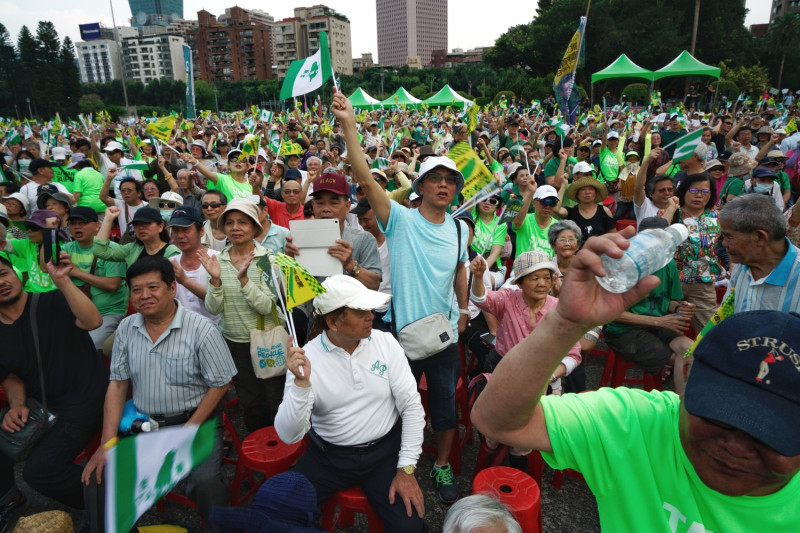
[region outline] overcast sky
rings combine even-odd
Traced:
[[[470,48],[493,45],[495,39],[515,24],[526,23],[534,18],[537,1],[515,2],[513,11],[506,5],[500,9],[483,0],[449,0],[448,48]],[[53,21],[61,39],[68,34],[74,42],[80,41],[79,24],[97,22],[112,27],[111,9],[108,2],[93,0],[89,2],[66,2],[62,0],[35,0],[31,5],[26,2],[9,2],[3,7],[2,20],[15,44],[22,25],[26,25],[34,32],[39,20]],[[366,52],[373,52],[373,58],[377,60],[376,10],[374,0],[322,0],[307,2],[307,6],[322,3],[346,15],[351,20],[352,53],[355,58]],[[197,10],[205,9],[215,15],[224,13],[225,8],[237,3],[230,0],[184,0],[184,19],[196,19]],[[293,15],[293,6],[302,5],[296,2],[268,2],[253,0],[241,0],[241,7],[262,9],[274,17],[276,21]],[[749,11],[745,25],[768,22],[771,1],[766,0],[745,0]],[[127,0],[112,0],[117,25],[129,25],[131,14]]]

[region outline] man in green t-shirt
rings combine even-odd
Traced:
[[[667,265],[654,273],[661,282],[647,297],[637,302],[628,309],[617,319],[604,327],[604,337],[608,345],[616,355],[641,367],[650,375],[656,374],[664,368],[666,373],[671,371],[675,358],[684,355],[691,345],[692,341],[682,333],[688,328],[695,309],[690,303],[681,301],[684,299],[677,267],[673,259]],[[668,226],[668,221],[659,215],[642,219],[638,225],[637,231],[658,228],[663,229]]]
[[[589,239],[567,269],[557,306],[548,312],[530,335],[506,354],[471,412],[476,428],[487,437],[516,448],[541,450],[544,460],[555,469],[571,468],[581,472],[597,500],[602,531],[658,531],[669,532],[796,531],[800,518],[800,411],[800,356],[795,349],[800,345],[800,317],[775,311],[758,311],[735,314],[711,329],[697,346],[693,364],[684,367],[689,376],[684,393],[603,388],[595,392],[541,397],[562,357],[591,327],[613,320],[658,285],[658,277],[648,276],[622,295],[604,291],[595,278],[605,274],[600,256],[621,257],[633,229],[626,230]]]
[[[520,185],[520,192],[523,196],[523,203],[519,212],[512,222],[512,228],[516,234],[516,257],[525,252],[532,251],[540,251],[551,257],[553,251],[549,243],[548,232],[549,228],[555,221],[551,215],[559,205],[559,198],[558,191],[550,185],[544,185],[537,188],[534,181]],[[534,214],[528,214],[528,208],[532,203],[534,207]]]
[[[51,223],[60,220],[57,214],[48,210],[39,209],[30,215],[26,221],[28,234],[28,239],[12,239],[8,241],[12,251],[9,255],[9,260],[16,269],[23,273],[24,285],[24,291],[32,293],[41,293],[58,289],[40,262],[40,250],[43,240],[43,231],[48,229],[48,219]]]
[[[74,241],[64,244],[61,249],[69,254],[73,267],[69,274],[76,286],[80,288],[88,285],[91,299],[102,316],[103,322],[100,327],[89,332],[96,349],[101,350],[106,340],[110,337],[126,314],[128,305],[127,292],[124,287],[125,263],[108,261],[96,258],[93,254],[93,243],[100,226],[96,212],[89,207],[77,206],[70,211],[68,225]]]

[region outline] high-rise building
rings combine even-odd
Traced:
[[[353,71],[352,49],[350,31],[350,23],[347,17],[324,5],[317,5],[310,7],[295,8],[293,17],[276,22],[274,26],[275,38],[275,63],[278,78],[284,78],[292,61],[311,56],[319,49],[319,34],[322,30],[327,32],[333,71],[338,73],[352,75]]]
[[[770,24],[777,18],[787,14],[800,13],[800,1],[794,0],[773,0],[770,12]]]
[[[186,81],[183,53],[183,47],[184,39],[180,36],[167,33],[164,27],[159,27],[160,32],[156,32],[149,28],[151,31],[143,31],[139,36],[121,38],[121,45],[126,79],[140,81],[146,84],[155,79],[168,78],[181,81]]]
[[[187,32],[193,28],[197,28],[198,24],[197,20],[176,19],[171,21],[167,28],[167,33],[178,35],[186,39],[187,37]]]
[[[255,79],[272,79],[271,28],[265,23],[251,17],[245,9],[233,7],[226,11],[226,24],[221,23],[215,16],[204,10],[199,11],[197,28],[186,31],[187,43],[192,49],[195,78],[209,82],[220,81],[233,81]]]
[[[117,41],[103,38],[84,42],[79,42],[75,44],[79,66],[80,80],[84,83],[104,83],[116,79],[121,79],[123,71]]]
[[[431,64],[431,50],[447,49],[448,23],[447,0],[376,0],[378,49],[378,64],[399,66],[410,64],[420,63],[424,66]]]
[[[274,54],[275,50],[274,33],[274,17],[263,11],[258,9],[242,9],[243,12],[249,17],[251,21],[258,23],[270,28],[270,56],[269,60],[270,68],[274,67],[275,63],[275,59]],[[231,24],[231,8],[226,8],[225,13],[217,18],[219,23],[227,25]]]
[[[183,0],[128,0],[132,15],[131,22],[132,26],[138,27],[154,25],[167,26],[173,19],[183,19]]]

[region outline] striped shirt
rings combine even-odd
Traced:
[[[798,248],[791,244],[787,238],[788,251],[779,264],[767,276],[754,281],[751,270],[748,266],[739,264],[733,266],[731,276],[731,286],[735,291],[735,300],[734,313],[757,310],[773,310],[800,313],[800,257],[798,253]]]
[[[248,269],[248,281],[243,287],[238,279],[238,269],[230,259],[230,246],[224,249],[218,256],[221,272],[221,284],[217,288],[208,281],[205,302],[206,309],[213,314],[221,314],[219,327],[225,338],[238,343],[250,343],[250,330],[257,329],[258,314],[263,315],[265,328],[274,325],[272,311],[276,301],[275,294],[262,277],[257,265],[261,257],[271,253],[262,246],[255,244],[255,256]]]
[[[237,372],[228,348],[220,332],[209,319],[186,309],[176,300],[177,310],[169,328],[153,343],[146,329],[143,316],[138,313],[125,318],[118,327],[113,346],[110,379],[114,381],[131,380],[134,404],[141,411],[148,414],[172,415],[196,409],[209,388],[225,386]]]

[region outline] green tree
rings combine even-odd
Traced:
[[[791,51],[796,53],[800,46],[800,13],[794,13],[781,16],[771,22],[767,35],[767,39],[774,48],[780,51],[781,55],[780,66],[776,86],[781,87],[782,82],[785,62],[787,54]]]
[[[94,113],[103,109],[104,109],[105,105],[99,95],[95,94],[85,94],[80,97],[78,103],[78,107],[81,113]]]
[[[17,76],[19,66],[16,52],[10,35],[6,28],[0,23],[0,112],[6,115],[12,115],[15,104],[18,105],[18,86],[19,80]]]
[[[75,55],[73,45],[71,40],[68,36],[64,38],[59,54],[61,90],[62,94],[66,100],[64,108],[62,108],[67,115],[73,114],[77,108],[77,102],[81,95],[81,90],[78,69],[75,62]]]
[[[20,31],[17,42],[17,53],[19,60],[19,70],[17,74],[17,82],[19,86],[19,95],[20,101],[17,102],[22,109],[24,100],[33,96],[33,88],[32,84],[38,64],[38,52],[36,39],[27,27],[23,26]]]
[[[53,23],[48,21],[39,21],[36,36],[37,46],[37,62],[35,70],[34,105],[38,107],[44,117],[52,116],[57,110],[63,108],[66,99],[62,90],[61,65],[61,44],[57,32]]]
[[[741,66],[729,67],[726,62],[721,62],[720,67],[722,68],[721,77],[735,84],[740,90],[750,94],[760,94],[769,87],[769,75],[766,68],[759,64],[747,66]]]

